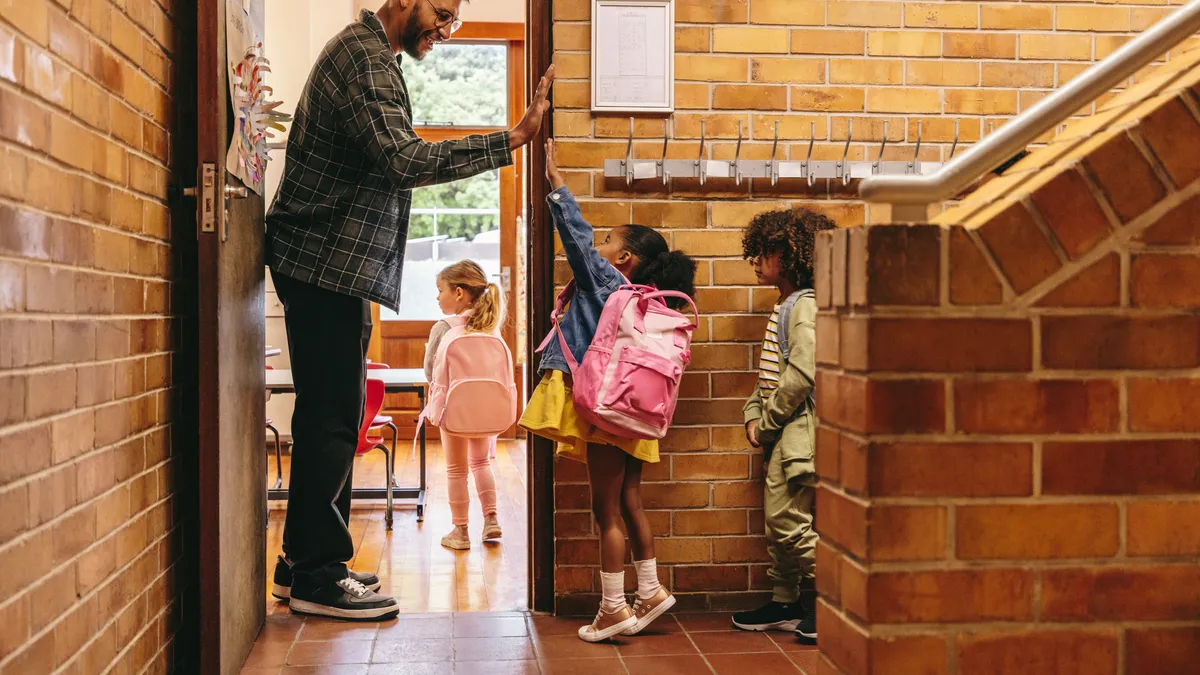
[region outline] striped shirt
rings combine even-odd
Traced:
[[[768,322],[762,345],[759,369],[759,387],[761,398],[765,401],[774,390],[778,388],[781,370],[781,363],[778,336],[778,323],[781,305],[777,304],[773,307],[773,312]]]

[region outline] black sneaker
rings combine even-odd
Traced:
[[[278,556],[277,562],[274,572],[272,588],[272,595],[280,600],[288,600],[291,596],[291,588],[293,581],[292,564],[282,556]],[[348,576],[366,587],[371,591],[378,591],[382,584],[376,575],[368,573],[360,573],[350,570]]]
[[[293,613],[356,620],[380,620],[395,617],[399,612],[399,606],[393,598],[376,593],[350,577],[309,592],[303,589],[296,589],[290,600],[290,608]]]
[[[800,602],[803,606],[802,615],[795,633],[800,643],[808,645],[817,645],[816,600],[814,596],[809,603]]]
[[[786,604],[772,601],[762,607],[752,611],[736,613],[733,617],[733,625],[737,628],[749,631],[767,631],[772,630],[788,632],[796,631],[800,623],[802,613],[797,603]]]

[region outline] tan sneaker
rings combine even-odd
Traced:
[[[482,540],[489,540],[500,539],[502,536],[502,530],[498,522],[497,514],[489,514],[484,517],[484,521],[482,535]]]
[[[629,605],[625,605],[619,611],[607,615],[602,610],[598,612],[592,624],[580,627],[578,631],[578,638],[590,643],[598,642],[609,639],[636,625],[637,619]]]
[[[455,527],[451,532],[442,538],[441,545],[448,548],[456,550],[466,550],[470,549],[470,542],[465,527]]]
[[[630,628],[622,632],[623,635],[636,635],[673,606],[676,602],[675,598],[665,587],[660,585],[659,590],[649,599],[636,598],[633,610],[637,622]]]

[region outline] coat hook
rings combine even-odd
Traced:
[[[662,157],[658,163],[658,167],[661,174],[662,180],[664,186],[668,185],[669,179],[669,175],[666,169],[665,161],[666,161],[669,139],[671,134],[670,119],[667,119],[664,124],[664,140],[662,153]]]
[[[815,121],[810,121],[810,141],[805,162],[804,163],[804,173],[805,171],[808,186],[812,186],[815,182],[815,178],[811,170],[811,161],[815,139]]]
[[[739,164],[740,154],[740,150],[742,145],[743,135],[743,121],[739,119],[738,122],[738,137],[735,152],[735,157],[733,163],[735,178],[735,184],[740,186],[741,172]]]
[[[888,120],[883,120],[883,136],[877,161],[874,164],[872,168],[875,172],[878,172],[881,163],[883,159],[885,149],[888,138]]]
[[[627,152],[625,164],[626,180],[628,186],[632,183],[634,173],[632,163],[632,150],[634,135],[634,117],[629,117],[629,134],[627,148]]]
[[[953,158],[959,138],[959,120],[955,119],[955,134],[948,160]]]
[[[912,171],[916,165],[921,145],[923,133],[923,126],[922,121],[918,120],[918,132],[916,144],[912,160],[908,166],[909,170]]]
[[[842,176],[842,181],[843,185],[847,185],[850,181],[850,173],[847,169],[847,160],[849,147],[852,141],[853,129],[853,119],[848,119],[848,133],[844,149],[843,156],[837,167]]]
[[[776,185],[778,178],[778,168],[775,160],[778,142],[778,131],[779,121],[775,119],[774,126],[774,138],[772,147],[771,158],[769,165],[769,172],[771,184],[772,186]]]
[[[701,130],[700,139],[700,146],[698,159],[696,163],[699,170],[699,178],[701,187],[705,184],[706,176],[706,170],[704,159],[704,149],[706,132],[705,121],[701,119],[700,126]]]

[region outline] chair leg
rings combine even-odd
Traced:
[[[389,422],[385,425],[391,429],[393,435],[390,460],[389,473],[392,486],[398,487],[398,481],[395,472],[395,460],[397,452],[398,433],[398,429],[394,423]]]
[[[272,426],[268,426],[268,429],[273,433],[275,440],[275,449],[277,472],[277,478],[273,489],[279,489],[283,486],[282,471],[281,446],[280,436],[278,430]]]
[[[391,480],[385,476],[386,504],[386,510],[385,517],[386,529],[390,532],[393,528],[393,486]],[[392,458],[392,453],[390,453],[386,445],[381,444],[376,446],[379,449],[385,454],[385,467],[390,465]]]

